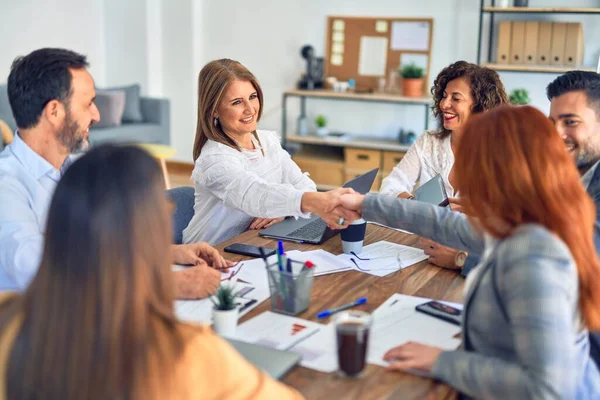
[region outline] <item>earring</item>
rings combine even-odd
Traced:
[[[218,119],[216,118],[215,117],[213,123],[215,127],[218,127]]]

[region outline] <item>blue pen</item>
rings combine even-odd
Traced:
[[[341,311],[360,305],[364,304],[368,301],[366,297],[362,297],[352,302],[329,310],[325,310],[317,314],[317,318],[320,319],[325,318],[337,312]]]
[[[278,241],[277,253],[278,259],[278,266],[280,271],[283,271],[283,262],[284,248],[283,243],[282,241]]]

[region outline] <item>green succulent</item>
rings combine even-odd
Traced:
[[[399,72],[402,77],[406,79],[418,79],[423,77],[424,75],[424,68],[418,66],[413,62],[410,63],[402,67]]]
[[[318,115],[315,119],[315,125],[316,123],[317,127],[322,128],[326,126],[327,124],[327,118],[323,115]]]
[[[516,89],[512,91],[511,92],[509,98],[510,103],[514,105],[525,105],[529,103],[530,101],[529,94],[527,90],[522,88],[520,89]]]
[[[238,296],[238,292],[234,292],[234,287],[230,285],[220,285],[217,290],[215,295],[210,298],[214,305],[215,309],[225,311],[235,309],[237,305],[235,300]]]

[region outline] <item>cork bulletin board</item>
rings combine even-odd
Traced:
[[[358,90],[376,89],[380,78],[388,79],[392,71],[397,73],[400,66],[413,62],[425,69],[425,82],[428,82],[430,70],[433,29],[434,22],[432,18],[390,18],[329,16],[327,22],[325,64],[325,76],[331,76],[343,81],[350,79],[355,79]]]

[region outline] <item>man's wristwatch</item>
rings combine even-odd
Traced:
[[[468,256],[468,253],[464,251],[459,251],[456,256],[455,259],[455,265],[460,269],[462,269],[463,268],[465,263]]]
[[[414,200],[415,198],[415,196],[414,195],[410,195],[410,196],[405,199],[411,200]]]

